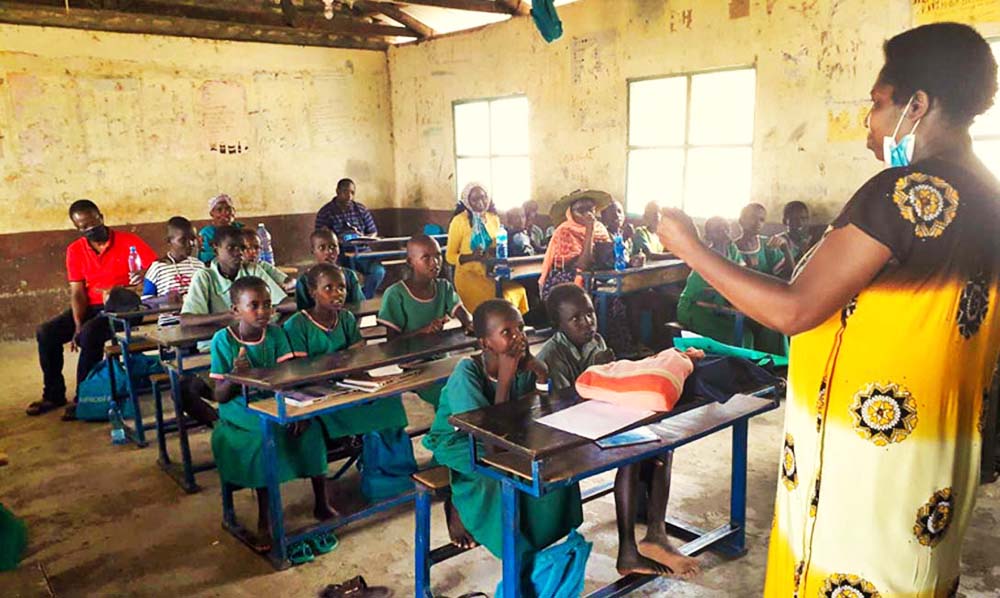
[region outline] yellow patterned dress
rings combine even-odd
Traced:
[[[893,257],[882,272],[837,315],[792,340],[784,444],[769,553],[765,595],[769,598],[943,598],[956,595],[963,538],[973,510],[978,479],[984,401],[1000,345],[1000,320],[997,316],[998,276],[1000,272],[1000,190],[957,166],[938,160],[925,160],[909,167],[884,170],[856,193],[832,227],[853,224],[891,250]]]

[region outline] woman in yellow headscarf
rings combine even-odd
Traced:
[[[985,399],[1000,350],[1000,208],[1000,185],[974,153],[968,129],[973,118],[987,110],[997,89],[997,66],[988,44],[973,28],[953,23],[935,23],[904,32],[884,44],[885,63],[871,91],[868,147],[888,167],[865,183],[848,202],[823,239],[800,262],[790,282],[738,266],[700,243],[687,216],[669,209],[657,229],[663,242],[745,315],[792,337],[783,447],[764,593],[766,597],[944,598],[957,595],[962,544],[973,510],[979,474]]]
[[[495,255],[495,241],[500,225],[499,216],[490,210],[491,204],[484,185],[472,181],[461,192],[461,212],[454,216],[449,226],[446,253],[446,260],[455,267],[454,282],[458,294],[466,308],[472,313],[484,301],[495,298],[496,287],[495,281],[487,272],[487,267]],[[528,311],[528,304],[525,290],[520,284],[510,281],[503,281],[503,296],[523,314]]]

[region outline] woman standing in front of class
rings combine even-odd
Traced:
[[[933,598],[957,595],[962,542],[973,510],[978,481],[984,398],[1000,348],[1000,320],[997,316],[1000,272],[1000,184],[974,154],[968,129],[973,119],[990,107],[997,88],[996,61],[987,43],[973,28],[955,23],[935,23],[904,32],[884,44],[885,63],[871,91],[868,148],[889,167],[866,182],[849,201],[822,241],[803,258],[790,282],[740,267],[699,243],[690,219],[678,211],[667,210],[658,231],[663,242],[744,314],[792,337],[784,444],[770,545],[765,596],[770,598],[843,596]]]

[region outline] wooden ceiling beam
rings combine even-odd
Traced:
[[[62,9],[52,9],[21,3],[5,2],[0,14],[0,22],[22,25],[46,26],[118,32],[270,43],[379,50],[387,50],[388,44],[381,40],[352,38],[348,36],[399,36],[414,37],[406,28],[352,22],[342,19],[327,21],[323,29],[308,27],[302,28],[142,14],[111,11],[71,8],[68,13]]]
[[[432,28],[403,10],[401,6],[386,2],[367,0],[355,0],[354,7],[366,11],[376,12],[398,22],[414,32],[420,39],[424,39],[434,36],[435,32]]]
[[[522,0],[496,0],[496,3],[505,7],[510,14],[517,16],[525,16],[530,15],[530,6]]]
[[[510,9],[492,0],[400,0],[405,4],[428,6],[451,9],[502,14],[511,14]]]

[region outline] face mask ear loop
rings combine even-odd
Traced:
[[[915,135],[915,133],[918,127],[922,120],[923,119],[918,119],[913,128],[909,134],[911,135]]]
[[[903,121],[905,117],[906,112],[912,104],[913,96],[911,97],[904,108],[903,112],[900,117],[894,130],[892,137],[894,142],[898,143],[897,135]],[[915,125],[914,131],[916,127]]]

